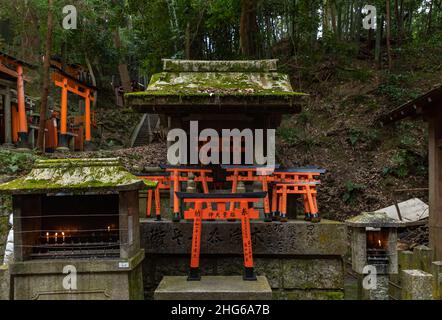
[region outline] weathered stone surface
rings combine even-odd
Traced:
[[[56,192],[65,191],[70,192],[106,190],[116,191],[125,190],[133,190],[147,188],[154,188],[158,183],[140,179],[128,172],[121,164],[118,158],[105,158],[103,159],[63,159],[37,160],[29,174],[25,176],[9,182],[0,185],[0,193],[7,193],[20,194],[35,193]]]
[[[434,299],[438,300],[442,300],[442,261],[436,261],[432,262],[433,285],[434,289]]]
[[[344,300],[344,294],[343,290],[289,290],[291,291],[283,290],[273,290],[273,299],[276,300]]]
[[[161,282],[155,291],[154,296],[155,300],[270,300],[272,297],[272,291],[266,278],[261,276],[257,277],[257,281],[245,281],[239,276],[203,276],[201,281],[187,281],[187,277],[176,277],[166,276]]]
[[[95,260],[71,260],[68,262],[60,260],[49,261],[33,261],[13,263],[10,267],[10,271],[14,278],[14,299],[23,300],[52,300],[115,299],[119,300],[138,299],[144,299],[141,269],[141,263],[144,256],[142,250],[140,253],[131,259],[114,259],[94,261]],[[77,290],[66,290],[63,286],[63,280],[67,275],[63,273],[63,269],[67,264],[75,266],[77,273]],[[123,262],[128,263],[128,267],[119,265],[119,262]]]
[[[417,267],[415,268],[422,270],[426,272],[431,273],[431,265],[433,258],[433,250],[428,247],[424,245],[421,245],[414,248],[413,252],[415,256],[415,261],[417,265]]]
[[[10,277],[8,267],[7,265],[0,265],[0,300],[10,300]]]
[[[359,298],[362,300],[389,300],[389,275],[377,275],[376,282],[376,288],[370,289],[365,289],[363,286],[363,282],[364,276],[361,276],[358,284],[359,286],[359,291],[361,296]]]
[[[325,220],[318,224],[314,224],[298,220],[292,220],[287,223],[265,223],[261,221],[256,221],[251,223],[253,250],[254,255],[325,255],[332,256],[336,255],[343,256],[346,252],[346,229],[344,224],[336,222]],[[141,220],[141,247],[145,249],[147,254],[190,254],[193,223],[184,221],[176,224],[165,220],[160,222],[149,220]],[[228,254],[237,254],[242,255],[243,250],[240,222],[205,222],[202,229],[201,254],[213,255]]]
[[[216,61],[188,60],[163,59],[163,71],[180,72],[225,72],[229,71],[234,72],[262,72],[277,71],[277,59],[269,60],[242,60],[230,61],[228,60],[224,61],[220,60]]]
[[[433,277],[431,274],[424,272],[420,270],[402,270],[402,300],[433,300]]]
[[[414,255],[412,251],[404,250],[406,251],[399,251],[398,254],[398,258],[399,270],[403,270],[412,269],[415,267],[414,260]]]
[[[332,259],[317,259],[313,260],[303,259],[282,259],[283,289],[344,289],[344,269],[342,260]]]

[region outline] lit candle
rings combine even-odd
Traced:
[[[108,232],[112,231],[111,230],[111,227],[109,225],[107,228]]]
[[[55,243],[57,243],[58,238],[58,234],[56,231],[55,236]]]
[[[65,241],[65,234],[63,231],[62,234],[63,244]]]
[[[379,247],[383,247],[382,246],[381,240],[378,240]]]
[[[46,232],[46,240],[48,244],[49,242],[49,232]]]

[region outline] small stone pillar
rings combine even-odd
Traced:
[[[433,259],[433,250],[428,247],[424,245],[416,246],[413,250],[416,258],[415,263],[417,264],[416,268],[426,272],[431,273],[432,266],[431,266]]]
[[[433,300],[433,276],[426,272],[419,270],[414,269],[412,270],[403,270],[401,275],[402,279],[402,300]]]
[[[433,284],[434,288],[434,299],[437,300],[442,300],[442,261],[436,261],[432,263]]]
[[[10,290],[10,276],[9,269],[8,265],[1,265],[0,263],[0,300],[10,300],[10,295],[11,297]]]

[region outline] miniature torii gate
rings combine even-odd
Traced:
[[[67,138],[68,132],[67,126],[68,104],[68,93],[70,92],[85,99],[85,112],[84,116],[85,126],[85,141],[89,143],[92,139],[91,132],[91,104],[94,100],[94,94],[96,89],[81,82],[69,74],[64,72],[53,65],[55,70],[52,74],[52,79],[57,87],[61,88],[60,132],[59,149],[66,149],[68,140]]]

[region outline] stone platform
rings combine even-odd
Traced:
[[[165,276],[154,293],[154,300],[272,300],[272,291],[266,277],[261,276],[257,277],[257,281],[243,281],[242,277],[238,276],[208,276],[202,277],[201,281],[187,281],[187,277],[183,276]]]
[[[343,257],[347,249],[347,239],[346,226],[338,222],[327,220],[314,224],[298,219],[283,223],[265,223],[261,221],[252,222],[251,227],[255,270],[258,276],[266,276],[272,289],[274,299],[343,299],[344,273]],[[186,276],[189,268],[193,223],[185,221],[175,223],[165,220],[159,222],[149,219],[141,219],[140,226],[141,247],[145,249],[146,257],[143,263],[143,270],[145,297],[152,299],[155,290],[164,276]],[[211,222],[204,221],[202,230],[201,251],[201,276],[243,276],[243,254],[240,222],[223,221]]]

